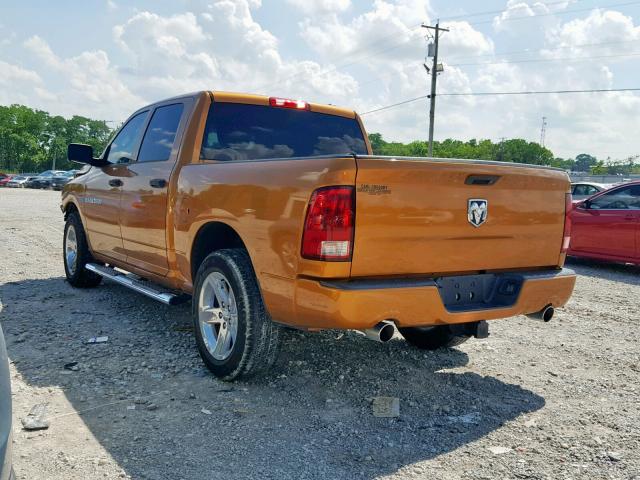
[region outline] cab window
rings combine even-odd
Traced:
[[[346,155],[367,153],[365,140],[361,127],[356,119],[303,110],[299,110],[257,105],[218,102],[211,105],[206,124],[200,158],[205,160],[234,161],[277,159],[323,155]]]
[[[623,209],[640,210],[640,186],[636,185],[631,187],[622,188],[609,192],[593,200],[590,204],[590,208],[595,209]]]
[[[183,103],[173,104],[174,105],[163,106],[156,109],[152,117],[144,137],[138,157],[138,162],[161,161],[165,161],[170,158],[180,121],[184,108]]]
[[[118,133],[110,145],[107,160],[111,163],[127,163],[133,161],[136,148],[142,135],[142,131],[148,112],[146,111],[138,114],[130,119],[127,123]]]

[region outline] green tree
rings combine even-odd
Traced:
[[[112,131],[104,121],[94,120],[85,117],[77,116],[67,119],[60,116],[51,116],[46,112],[19,105],[0,106],[0,170],[4,170],[20,172],[37,172],[51,168],[55,165],[56,169],[69,169],[77,166],[66,159],[67,147],[69,143],[85,143],[93,146],[96,152],[101,152],[108,140]]]
[[[531,142],[521,139],[510,139],[496,144],[487,139],[478,140],[472,139],[465,142],[453,139],[447,139],[439,142],[434,142],[433,151],[434,157],[447,158],[478,159],[525,163],[541,165],[553,165],[562,168],[570,168],[574,161],[555,158],[551,151],[535,142]],[[382,155],[427,157],[428,145],[426,141],[414,141],[408,144],[385,141],[381,134],[373,133],[369,135],[374,154]]]
[[[575,158],[574,171],[585,172],[589,172],[593,166],[598,164],[597,158],[591,155],[583,153],[576,156]]]

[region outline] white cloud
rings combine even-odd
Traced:
[[[536,0],[508,0],[505,10],[495,17],[492,24],[497,31],[508,30],[515,32],[521,29],[523,24],[519,19],[537,16],[543,17],[542,22],[548,22],[544,17],[549,18],[551,13],[564,10],[570,5],[579,0],[569,0],[562,2],[544,2]],[[551,21],[556,21],[552,17]]]
[[[53,100],[56,96],[46,89],[44,80],[36,71],[23,68],[23,67],[0,60],[0,104],[8,104],[17,103],[29,105],[34,105],[34,93],[38,103]]]
[[[284,61],[280,53],[278,39],[254,20],[252,10],[260,7],[260,1],[236,0],[217,0],[201,6],[193,12],[166,17],[148,12],[139,12],[123,24],[114,27],[114,38],[129,58],[130,64],[124,69],[129,83],[135,91],[156,98],[199,89],[220,89],[254,91],[271,93],[275,90],[284,95],[305,96],[322,94],[344,99],[357,93],[357,84],[349,75],[337,72],[327,75],[317,75],[326,68],[313,61]]]
[[[287,2],[307,15],[327,14],[330,13],[342,12],[348,9],[351,5],[351,0],[287,0]]]
[[[193,13],[188,13],[166,17],[148,12],[140,12],[131,17],[125,24],[114,26],[113,33],[116,43],[128,54],[132,61],[134,70],[156,76],[170,76],[178,71],[182,76],[191,77],[196,75],[213,77],[217,75],[218,68],[216,60],[205,52],[204,44],[210,37],[205,34],[196,17]]]
[[[85,51],[74,57],[68,58],[61,58],[55,54],[47,42],[36,35],[24,42],[24,46],[40,60],[43,66],[47,67],[62,80],[62,85],[57,94],[40,91],[36,91],[39,97],[45,100],[52,100],[57,97],[65,106],[65,113],[73,113],[94,116],[109,114],[116,112],[121,116],[132,107],[139,107],[144,102],[141,98],[133,94],[119,77],[117,69],[110,62],[107,53],[101,50],[91,51]]]
[[[6,85],[10,85],[14,82],[23,82],[40,85],[43,83],[42,79],[35,71],[26,69],[0,60],[0,84]]]
[[[556,57],[599,55],[614,55],[637,51],[637,45],[632,42],[640,41],[640,26],[635,26],[632,18],[617,11],[605,11],[598,9],[593,11],[585,18],[572,20],[548,32],[548,44],[553,45],[553,49],[541,51],[545,56]],[[594,44],[600,44],[594,50]]]
[[[301,23],[301,36],[312,49],[326,57],[336,58],[370,49],[372,45],[377,46],[378,58],[382,59],[414,57],[417,48],[423,48],[424,29],[420,28],[421,21],[428,21],[428,2],[423,0],[376,0],[371,10],[343,23],[335,14],[329,18],[309,18]]]

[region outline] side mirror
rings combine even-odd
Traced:
[[[83,144],[69,144],[68,149],[68,160],[78,163],[86,164],[99,167],[107,164],[107,162],[102,159],[93,157],[93,149],[91,146]]]
[[[587,199],[586,199],[578,205],[580,207],[586,209],[590,209],[591,207],[591,200]]]

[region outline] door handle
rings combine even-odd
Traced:
[[[151,179],[149,183],[151,187],[156,188],[162,188],[166,187],[167,183],[168,182],[164,179]]]
[[[108,182],[110,186],[115,187],[119,187],[123,186],[123,184],[122,180],[118,179],[112,179]]]

